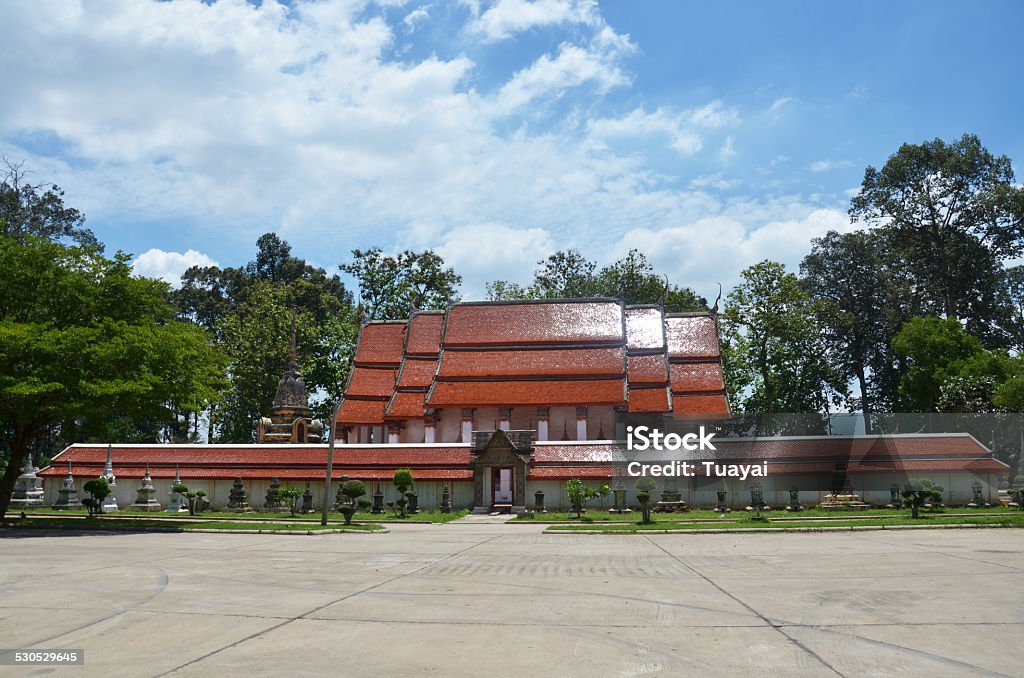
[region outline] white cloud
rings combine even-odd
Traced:
[[[175,279],[190,263],[244,263],[258,234],[272,230],[290,241],[298,255],[330,264],[341,261],[352,247],[437,248],[466,278],[466,296],[481,297],[486,279],[530,279],[535,263],[555,249],[577,247],[605,263],[620,257],[639,233],[651,233],[650,245],[672,247],[692,237],[692,253],[727,251],[712,272],[759,259],[752,243],[739,253],[727,249],[731,241],[777,245],[752,233],[770,221],[800,223],[815,207],[793,199],[788,213],[766,200],[751,201],[742,210],[717,194],[733,186],[734,178],[716,177],[715,152],[729,157],[743,122],[739,110],[718,98],[686,109],[647,106],[629,90],[620,109],[601,94],[630,87],[633,43],[607,25],[593,2],[498,2],[472,12],[472,30],[452,31],[467,48],[412,59],[403,50],[418,33],[404,28],[422,21],[421,6],[389,23],[359,0],[250,4],[237,0],[213,3],[107,0],[103,7],[44,0],[34,4],[0,3],[0,38],[8,52],[0,120],[0,150],[67,189],[67,200],[116,234],[160,222],[182,230],[178,241],[139,255],[136,271]],[[507,48],[493,42],[541,26],[561,26],[555,50],[523,52],[518,71],[485,78],[474,59],[481,50]],[[34,153],[23,139],[38,137],[59,150]],[[704,273],[698,262],[673,277],[685,283]],[[648,164],[644,154],[666,150],[672,164]],[[526,19],[511,16],[515,6],[529,10]],[[447,15],[430,10],[432,26]]]
[[[429,19],[429,10],[432,5],[428,4],[419,7],[416,9],[408,13],[403,19],[403,24],[407,30],[413,30],[420,24]]]
[[[568,23],[595,27],[603,24],[595,0],[498,0],[482,14],[478,14],[479,6],[476,2],[470,5],[475,8],[474,15],[478,15],[468,28],[469,32],[481,35],[485,41],[494,42],[508,39],[519,33],[538,27],[547,27]]]
[[[835,161],[828,159],[813,162],[808,168],[811,172],[825,172],[835,169],[848,167],[852,165],[852,162],[847,160],[839,161]]]
[[[774,100],[769,108],[769,113],[773,115],[776,119],[780,116],[783,109],[788,105],[796,103],[797,99],[790,97],[781,97]]]
[[[720,160],[725,161],[730,159],[736,155],[736,151],[734,145],[734,137],[728,136],[719,151],[718,156]]]
[[[156,248],[152,248],[139,255],[132,264],[133,272],[138,275],[153,278],[160,278],[175,287],[180,285],[181,275],[189,268],[193,266],[218,266],[217,262],[205,254],[191,249],[183,253],[177,252],[169,252]]]

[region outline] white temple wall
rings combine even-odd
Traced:
[[[400,443],[424,443],[425,423],[421,417],[420,419],[412,419],[403,421],[399,439]]]

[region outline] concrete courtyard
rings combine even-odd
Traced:
[[[1024,663],[1024,531],[1007,529],[874,531],[843,533],[613,536],[542,534],[543,526],[466,520],[444,525],[399,525],[389,534],[286,535],[57,533],[53,536],[0,533],[0,647],[85,648],[84,667],[0,667],[0,675],[151,676],[521,676],[751,676],[1020,676]]]

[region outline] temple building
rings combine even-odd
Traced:
[[[353,368],[336,425],[344,441],[351,443],[468,443],[474,430],[534,430],[537,442],[607,439],[615,437],[614,425],[616,412],[667,414],[675,417],[720,418],[729,417],[715,318],[709,313],[665,314],[659,306],[626,306],[611,298],[555,301],[459,303],[444,311],[417,312],[407,321],[370,322],[361,329]]]
[[[447,492],[455,508],[520,511],[543,501],[548,508],[567,507],[565,484],[573,478],[625,488],[632,503],[635,479],[624,474],[623,440],[625,420],[647,420],[668,430],[720,423],[730,417],[723,377],[716,318],[712,313],[670,314],[658,306],[628,306],[613,298],[516,302],[457,303],[442,311],[420,311],[407,320],[370,321],[362,326],[336,424],[336,453],[329,500],[343,478],[360,479],[392,501],[398,497],[391,480],[397,468],[411,469],[420,507],[438,507]],[[695,506],[717,506],[723,490],[730,508],[745,508],[755,486],[769,505],[783,506],[795,498],[807,506],[822,503],[837,483],[868,503],[884,506],[907,478],[927,477],[945,488],[944,502],[965,505],[978,497],[996,504],[998,479],[1010,470],[970,434],[716,438],[715,460],[734,464],[765,465],[768,477],[721,477],[699,465],[692,476],[657,480],[660,488]],[[203,489],[215,509],[228,505],[232,490],[261,498],[272,483],[308,488],[320,507],[328,451],[318,422],[312,422],[305,385],[298,371],[293,329],[288,367],[281,379],[270,416],[257,421],[255,443],[240,445],[73,445],[61,452],[43,472],[47,504],[56,502],[61,480],[71,473],[84,480],[104,473],[108,450],[118,479],[116,501],[130,505],[143,484],[165,497],[177,472],[190,489]]]

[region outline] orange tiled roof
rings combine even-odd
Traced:
[[[673,393],[694,393],[724,390],[723,374],[721,364],[717,362],[708,362],[706,363],[692,363],[672,364],[669,368],[670,379]]]
[[[628,307],[626,311],[626,328],[627,346],[630,350],[663,349],[665,345],[665,329],[663,321],[663,314],[660,308],[654,307]]]
[[[418,390],[416,391],[410,391],[396,392],[388,404],[384,414],[385,418],[392,420],[399,420],[424,417],[426,412],[425,403],[426,392]]]
[[[473,350],[445,350],[437,376],[442,379],[469,377],[504,378],[588,376],[624,376],[624,357],[622,347],[602,348],[544,349],[503,349],[487,351]]]
[[[674,413],[678,415],[684,415],[696,417],[702,416],[713,417],[727,417],[730,413],[725,395],[693,395],[673,394],[672,403]]]
[[[589,300],[585,301],[569,301],[510,303],[461,304],[449,308],[443,340],[444,346],[503,346],[541,344],[618,343],[623,341],[623,309],[619,302],[611,300]]]
[[[666,384],[668,377],[667,366],[664,354],[628,356],[627,361],[627,372],[630,384]]]
[[[411,355],[436,356],[439,352],[445,317],[444,311],[426,311],[415,313],[410,321],[408,335],[405,347],[405,355]]]
[[[407,323],[403,321],[372,321],[361,328],[355,360],[355,364],[377,364],[398,366],[402,357]]]
[[[389,397],[394,391],[396,383],[396,370],[392,368],[377,368],[360,366],[354,368],[351,380],[346,391],[347,396]]]
[[[651,388],[646,388],[630,386],[628,397],[628,411],[638,413],[664,413],[672,410],[669,390],[664,386],[658,386]]]
[[[512,380],[496,382],[490,381],[436,381],[428,397],[428,404],[433,407],[507,407],[532,405],[537,406],[573,406],[582,402],[591,405],[625,405],[625,378],[612,379],[562,380]]]
[[[714,318],[705,314],[695,315],[665,315],[665,327],[669,359],[718,359],[720,355],[716,324]]]
[[[437,366],[437,358],[415,358],[407,357],[403,361],[398,380],[397,387],[403,389],[418,389],[424,391],[432,384]]]
[[[419,312],[408,322],[373,322],[363,327],[347,397],[388,401],[386,416],[391,419],[423,417],[428,407],[629,405],[630,412],[673,412],[689,416],[703,415],[726,416],[729,412],[724,397],[709,396],[723,390],[716,324],[709,314],[664,315],[658,306],[623,307],[620,301],[603,299],[455,304],[446,312]],[[362,403],[343,406],[338,421],[343,426],[384,423],[385,406]],[[673,404],[671,396],[658,390],[636,387],[671,385],[672,394],[707,397]],[[385,369],[400,366],[397,384],[388,385]],[[422,391],[427,394],[424,402],[411,394]]]
[[[378,399],[368,400],[346,397],[339,411],[337,422],[349,425],[377,425],[383,422],[383,415],[388,401]]]

